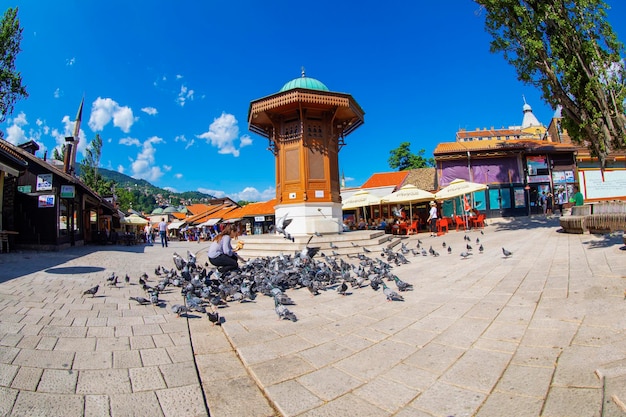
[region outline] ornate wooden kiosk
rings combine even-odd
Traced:
[[[364,122],[364,112],[350,94],[332,92],[320,81],[305,76],[303,71],[302,76],[286,83],[278,93],[251,102],[248,115],[249,130],[269,139],[269,149],[275,155],[276,167],[276,199],[275,214],[277,220],[284,216],[293,219],[287,231],[293,235],[320,233],[338,233],[342,231],[342,214],[338,160],[338,152],[344,144],[344,138]]]

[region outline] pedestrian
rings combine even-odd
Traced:
[[[235,249],[232,248],[231,243],[232,239],[237,236],[237,231],[229,223],[215,238],[209,247],[208,252],[208,258],[210,263],[218,268],[218,270],[222,273],[238,269],[238,257],[236,253],[242,246],[240,242]]]
[[[566,201],[565,193],[564,189],[560,189],[557,193],[556,200],[558,209],[559,209],[560,216],[563,216],[563,207]]]
[[[552,216],[553,212],[553,204],[554,200],[553,195],[549,190],[548,193],[546,195],[546,213],[548,216]]]
[[[168,247],[167,236],[167,223],[165,222],[165,218],[162,218],[160,223],[158,224],[159,232],[161,240],[162,247]]]
[[[580,191],[578,186],[574,184],[573,189],[574,194],[570,200],[570,202],[573,202],[575,206],[580,206],[584,205],[584,197],[582,193]]]
[[[436,225],[437,219],[437,206],[435,201],[431,201],[430,204],[429,216],[427,222],[429,222],[430,226],[431,237],[436,237],[437,235]]]
[[[145,241],[147,245],[152,245],[152,236],[151,225],[149,222],[144,228]]]
[[[545,191],[543,191],[539,198],[539,204],[542,208],[542,211],[544,215],[546,215],[547,209],[547,199]]]

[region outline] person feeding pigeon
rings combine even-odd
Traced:
[[[243,246],[239,243],[235,249],[232,248],[231,243],[232,239],[237,236],[237,231],[230,224],[225,226],[221,233],[215,237],[208,250],[208,257],[211,264],[217,267],[220,272],[226,272],[238,269],[238,257],[236,253]]]

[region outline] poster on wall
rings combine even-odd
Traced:
[[[36,189],[37,191],[41,191],[52,190],[53,176],[53,174],[41,174],[37,176]]]
[[[547,159],[545,155],[538,155],[534,156],[527,156],[526,159],[527,163],[528,175],[537,175],[538,169],[547,169]]]
[[[516,188],[518,187],[514,188],[514,194],[515,208],[521,208],[526,206],[525,199],[525,192],[524,188]]]
[[[38,208],[45,208],[54,207],[55,203],[55,196],[53,195],[42,195],[38,196]]]
[[[581,191],[586,199],[609,199],[618,197],[622,197],[626,195],[626,170],[605,170],[603,179],[600,170],[585,170],[579,172],[579,180],[581,187]]]

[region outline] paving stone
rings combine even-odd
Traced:
[[[144,349],[150,349],[156,347],[153,340],[152,336],[148,335],[142,336],[134,336],[130,337],[130,343],[131,349],[135,350]]]
[[[21,366],[23,367],[20,367],[11,384],[11,387],[20,390],[24,390],[35,391],[40,379],[44,369],[38,368],[34,368]]]
[[[428,344],[413,354],[404,361],[407,364],[415,366],[419,368],[427,370],[437,374],[441,374],[452,365],[456,362],[456,360],[464,354],[465,350],[456,347],[441,345],[433,342]]]
[[[12,362],[14,365],[36,367],[46,369],[70,369],[72,365],[74,356],[73,352],[38,350],[32,350],[22,349]]]
[[[58,338],[57,342],[54,347],[54,350],[60,351],[81,352],[92,352],[95,350],[96,342],[96,338],[70,338],[62,337]]]
[[[18,334],[3,334],[0,341],[0,346],[16,347],[23,337],[22,335]]]
[[[12,382],[18,371],[19,367],[18,366],[0,363],[0,386],[10,386]]]
[[[85,401],[85,408],[84,417],[94,417],[107,416],[111,415],[110,411],[109,402],[109,397],[106,395],[85,395],[84,399]]]
[[[138,417],[160,417],[164,416],[155,392],[147,391],[149,392],[141,392],[130,394],[114,394],[110,395],[110,399],[111,417],[125,417],[129,416]]]
[[[465,389],[438,381],[430,387],[412,402],[411,406],[438,416],[444,415],[445,416],[466,417],[473,416],[485,399],[487,394]]]
[[[156,334],[158,335],[153,335],[151,336],[153,341],[154,347],[158,347],[160,348],[174,346],[174,344],[172,340],[168,334]]]
[[[408,405],[416,396],[415,390],[403,384],[382,378],[376,378],[355,389],[352,393],[366,401],[392,414],[396,412],[400,409]]]
[[[533,417],[540,416],[543,403],[543,398],[531,398],[523,396],[517,396],[509,393],[497,392],[489,396],[476,415],[476,417],[501,417],[504,409],[507,415],[519,417]]]
[[[543,398],[546,396],[553,377],[553,369],[540,367],[522,366],[510,364],[502,376],[496,387],[496,391],[509,395],[519,396],[519,395],[539,398]]]
[[[276,416],[278,415],[271,407],[254,382],[247,376],[242,377],[237,377],[227,380],[214,381],[210,380],[205,382],[204,387],[211,417],[231,417],[252,415],[255,416]],[[245,401],[240,400],[245,397]],[[294,394],[299,391],[293,391]]]
[[[347,393],[364,383],[364,381],[357,379],[346,373],[334,367],[326,367],[304,375],[295,380],[326,402],[330,401]]]
[[[133,392],[148,391],[166,388],[165,382],[158,367],[144,367],[142,368],[133,368],[129,369],[129,373]]]
[[[108,369],[112,367],[112,352],[106,352],[76,352],[74,359],[73,368],[77,370],[94,369]]]
[[[113,368],[126,368],[124,369],[141,367],[142,365],[141,359],[140,355],[138,351],[129,351],[113,351]]]
[[[144,349],[140,350],[141,359],[142,359],[143,366],[152,366],[165,364],[172,363],[172,362],[167,353],[166,349],[162,348],[155,348],[153,349]]]
[[[161,405],[163,412],[166,417],[174,417],[182,415],[189,415],[201,417],[209,415],[206,408],[200,387],[196,385],[192,386],[172,388],[156,391],[157,396]]]
[[[127,337],[107,337],[103,338],[97,338],[96,351],[121,351],[130,350],[130,339]]]
[[[19,392],[18,389],[11,389],[6,387],[0,386],[0,415],[5,416],[9,416],[10,414],[16,399]]]
[[[79,416],[83,415],[84,407],[84,398],[80,395],[56,394],[38,392],[20,391],[12,410],[11,417],[56,416]]]
[[[187,362],[193,360],[194,354],[189,344],[185,345],[179,346],[170,346],[165,348],[170,358],[173,363]]]
[[[127,369],[108,369],[106,370],[86,370],[80,371],[77,384],[76,393],[81,394],[105,394],[110,395],[131,392],[131,387]]]
[[[339,398],[335,401],[330,402],[302,414],[300,415],[303,417],[311,417],[344,416],[353,415],[365,417],[381,417],[390,415],[387,412],[367,402],[352,394],[348,394]]]
[[[64,394],[73,394],[76,388],[76,384],[78,376],[78,372],[70,370],[44,369],[39,383],[37,387],[37,391],[40,392]]]
[[[442,380],[443,381],[476,391],[490,392],[498,381],[510,361],[511,355],[505,353],[485,351],[478,349],[470,349],[443,375]]]
[[[15,357],[19,354],[20,350],[19,348],[10,347],[6,346],[0,346],[0,363],[12,363]]]
[[[36,347],[37,350],[53,350],[57,343],[58,339],[57,337],[51,336],[44,336],[40,338],[38,343]]]
[[[601,407],[598,407],[602,400],[602,389],[582,388],[552,387],[551,388],[545,401],[543,415],[548,416],[555,416],[559,415],[570,416],[600,417]]]

